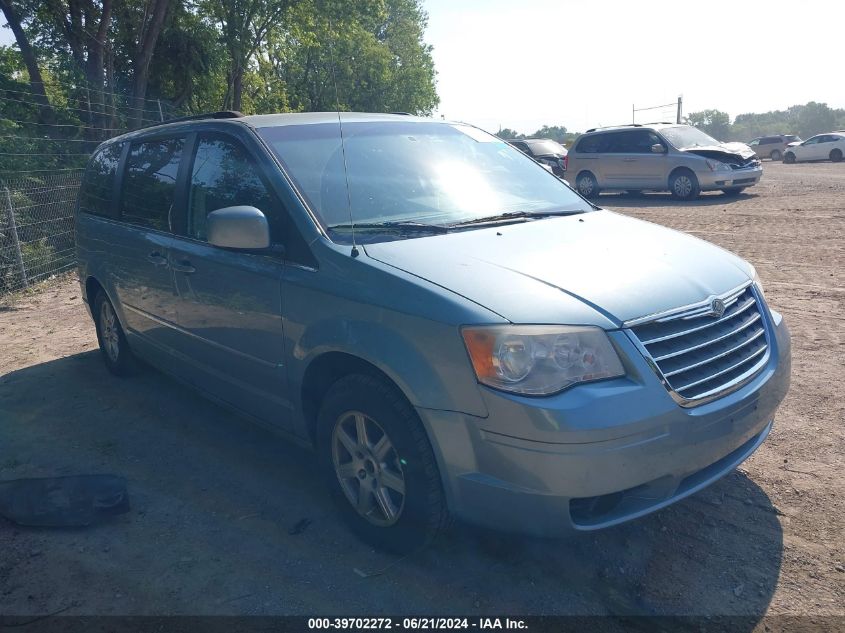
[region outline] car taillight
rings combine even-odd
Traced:
[[[568,154],[566,157],[565,155],[562,161],[563,167],[564,171],[568,169]]]

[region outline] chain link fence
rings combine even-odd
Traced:
[[[74,211],[83,169],[54,170],[40,176],[33,173],[16,178],[0,180],[0,295],[22,289],[34,283],[71,269],[76,261],[74,237]]]

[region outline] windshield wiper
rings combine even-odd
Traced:
[[[328,228],[334,230],[350,230],[369,232],[380,232],[421,233],[434,233],[441,234],[449,232],[449,227],[442,225],[435,225],[412,221],[389,221],[385,222],[374,222],[330,225]]]
[[[483,224],[494,224],[550,217],[563,216],[585,213],[585,210],[569,210],[567,211],[539,211],[535,212],[527,211],[522,211],[508,212],[496,215],[477,218],[463,221],[448,225],[449,228],[457,228],[467,226]]]

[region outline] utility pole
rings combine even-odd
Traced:
[[[679,96],[677,102],[677,116],[676,123],[681,125],[683,117],[682,110],[682,96]]]

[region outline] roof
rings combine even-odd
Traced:
[[[668,127],[686,126],[689,124],[670,122],[651,122],[653,123],[635,124],[637,123],[598,127],[586,130],[585,134],[589,133],[606,131],[645,128],[660,129]]]
[[[413,116],[401,113],[375,113],[341,112],[334,111],[330,112],[292,113],[267,114],[246,116],[239,120],[257,128],[272,127],[287,125],[300,125],[330,123],[337,123],[339,114],[343,122],[407,121],[410,120],[415,121],[438,122],[433,119]]]
[[[329,123],[336,123],[340,114],[343,122],[408,121],[442,122],[434,119],[413,116],[403,113],[377,113],[339,112],[286,113],[255,115],[246,115],[232,111],[222,111],[179,118],[148,126],[131,131],[107,140],[104,144],[127,140],[159,130],[176,129],[204,122],[213,121],[231,124],[244,124],[257,128],[273,127],[287,125],[299,125]]]

